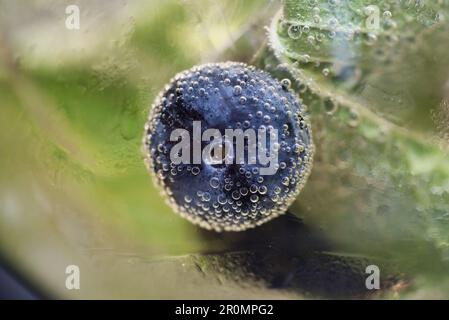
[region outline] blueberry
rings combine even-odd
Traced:
[[[169,203],[180,215],[205,228],[220,231],[240,231],[262,224],[285,212],[305,184],[311,170],[314,147],[312,142],[310,125],[304,110],[294,93],[290,89],[290,80],[277,81],[267,73],[242,63],[227,62],[196,66],[175,76],[158,96],[150,112],[149,119],[145,126],[144,149],[147,166],[157,185],[161,187]],[[257,140],[250,140],[251,135],[245,136],[244,158],[238,158],[237,139],[228,136],[229,129],[247,133],[248,129],[266,135],[266,140],[262,140],[256,135]],[[221,133],[221,140],[205,139],[203,133],[209,129],[214,129]],[[209,152],[209,157],[201,156],[208,146],[218,148]],[[187,147],[174,149],[181,141],[191,142]],[[179,129],[187,135],[172,138],[176,129]],[[272,156],[271,161],[262,161],[262,156]],[[254,146],[258,153],[250,153]],[[200,154],[194,147],[200,147]],[[218,145],[212,145],[218,140]]]

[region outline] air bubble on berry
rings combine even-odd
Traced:
[[[215,189],[216,188],[218,188],[220,183],[218,178],[214,177],[210,179],[210,186]]]
[[[282,79],[281,82],[283,88],[286,89],[286,90],[291,88],[291,81],[289,79],[285,78],[286,79]]]
[[[238,96],[239,95],[242,93],[242,87],[238,85],[236,85],[233,89],[233,91],[234,95]]]

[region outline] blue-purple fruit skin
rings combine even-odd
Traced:
[[[278,81],[267,73],[242,63],[226,62],[201,65],[177,74],[159,95],[153,105],[145,127],[144,144],[145,160],[155,182],[161,189],[168,202],[176,212],[199,226],[217,231],[240,231],[260,225],[284,213],[304,186],[311,171],[314,151],[311,128],[305,111],[294,92],[290,89],[288,80]],[[269,131],[277,128],[279,137],[278,169],[274,175],[259,175],[260,164],[232,164],[212,165],[203,161],[199,164],[173,164],[170,159],[170,150],[178,141],[170,142],[170,134],[175,129],[182,128],[188,130],[193,137],[192,128],[193,121],[201,121],[202,132],[210,128],[219,129],[223,136],[225,129],[252,128],[256,130],[263,126]]]

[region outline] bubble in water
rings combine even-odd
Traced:
[[[301,26],[298,24],[292,24],[288,29],[287,31],[288,35],[291,39],[298,39],[300,38],[302,33]]]
[[[267,188],[265,185],[263,185],[259,187],[259,193],[262,194],[266,194],[268,189]]]
[[[328,0],[329,5],[336,7],[340,5],[340,0]]]
[[[291,83],[290,79],[285,78],[281,80],[282,87],[285,89],[290,89],[291,87]],[[267,103],[266,106],[267,104],[269,108],[270,105]]]
[[[373,45],[377,40],[378,39],[376,34],[372,33],[368,33],[370,34],[367,34],[365,42],[368,45]]]
[[[334,17],[333,17],[329,19],[328,24],[331,29],[335,28],[338,24],[339,23],[337,19]]]
[[[307,37],[307,41],[311,44],[313,44],[315,41],[315,37],[316,36],[310,35]]]
[[[250,197],[250,201],[254,203],[258,202],[259,198],[256,194],[252,194]]]
[[[242,87],[238,85],[237,85],[235,86],[234,86],[233,90],[233,94],[236,95],[240,95],[242,92]]]
[[[351,109],[349,115],[350,119],[349,117],[348,125],[351,127],[357,127],[359,123],[359,115],[357,111],[353,109]]]
[[[219,184],[219,179],[215,177],[214,177],[210,179],[210,186],[213,188],[218,188],[220,183]]]
[[[337,108],[337,106],[336,102],[334,102],[332,98],[328,97],[329,98],[325,98],[323,102],[324,110],[325,110],[327,114],[331,115],[334,114]]]
[[[247,195],[249,191],[246,187],[242,187],[241,189],[240,187],[240,192],[242,196],[246,196]]]
[[[203,195],[203,200],[207,202],[208,201],[210,201],[211,197],[209,192],[205,192]]]

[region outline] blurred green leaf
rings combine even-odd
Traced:
[[[449,76],[446,72],[449,60],[440,43],[448,37],[448,25],[445,19],[449,16],[448,1],[380,1],[375,4],[380,16],[379,28],[370,29],[366,26],[373,9],[370,1],[318,1],[308,2],[287,0],[282,11],[275,17],[270,28],[270,43],[279,62],[276,72],[286,70],[294,77],[302,101],[309,109],[317,152],[312,176],[298,202],[301,209],[296,209],[307,218],[323,226],[335,239],[364,252],[374,252],[406,260],[410,267],[421,252],[419,243],[434,242],[447,260],[449,245],[448,215],[449,211],[449,150],[447,141],[438,140],[431,121],[431,112],[445,97],[444,86]],[[433,268],[424,261],[414,268],[418,272]],[[415,246],[416,252],[409,255],[408,246]]]

